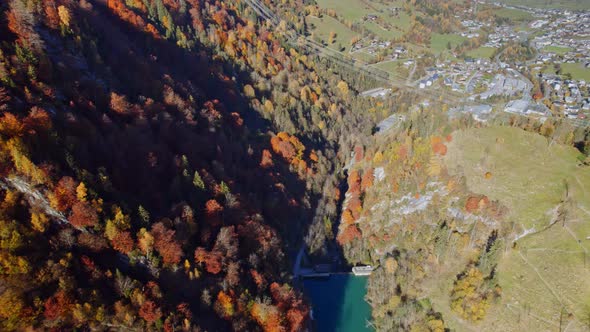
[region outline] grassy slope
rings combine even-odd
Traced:
[[[471,57],[474,58],[491,58],[491,57],[494,53],[496,49],[497,48],[489,47],[479,47],[479,48],[469,51],[466,55]]]
[[[467,38],[454,34],[443,34],[433,33],[431,37],[431,42],[430,46],[434,53],[440,53],[447,50],[447,46],[450,41],[452,48],[460,44],[467,39]]]
[[[365,15],[376,12],[361,1],[353,0],[318,0],[317,2],[320,8],[328,8],[336,10],[336,12],[346,19],[352,21],[362,19]]]
[[[586,308],[590,303],[590,270],[584,267],[584,252],[590,251],[590,246],[585,239],[590,232],[590,171],[576,167],[577,150],[569,147],[554,145],[549,148],[545,138],[513,128],[503,127],[475,129],[455,133],[446,160],[451,172],[462,169],[466,176],[469,188],[475,192],[485,194],[493,199],[497,199],[510,208],[508,220],[513,220],[522,227],[541,229],[549,223],[550,217],[548,213],[564,196],[564,179],[568,184],[577,206],[576,214],[564,225],[556,225],[541,233],[527,236],[519,241],[517,249],[509,250],[502,256],[498,269],[503,294],[499,304],[493,305],[484,321],[472,327],[484,331],[502,330],[506,331],[543,330],[558,329],[561,307],[574,315],[571,321],[565,319],[565,325],[570,324],[570,330],[581,330]],[[451,327],[463,330],[470,327],[452,315],[445,315]],[[437,300],[441,310],[448,312],[448,300]],[[488,170],[494,174],[491,180],[485,180],[483,176]],[[443,289],[451,286],[442,284]]]
[[[381,39],[388,40],[399,37],[409,28],[410,17],[405,12],[400,12],[398,16],[391,17],[388,7],[400,7],[402,3],[394,2],[387,6],[377,2],[369,1],[363,2],[356,0],[318,0],[317,3],[322,8],[334,10],[347,21],[356,22],[361,22],[366,15],[371,14],[376,15],[395,27],[387,30],[375,22],[371,21],[364,22],[363,24],[366,29],[372,32]],[[318,30],[319,33],[323,33],[327,35],[329,31]],[[325,28],[318,26],[319,30]]]
[[[330,16],[325,15],[321,18],[309,16],[307,19],[309,24],[313,24],[315,26],[314,33],[327,43],[329,39],[330,32],[335,32],[336,34],[335,42],[333,44],[329,44],[328,47],[338,50],[338,46],[339,44],[346,48],[346,50],[350,50],[350,42],[352,38],[358,35],[358,34],[351,30],[349,28]]]

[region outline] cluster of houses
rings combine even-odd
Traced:
[[[351,49],[351,53],[359,51],[362,51],[368,54],[374,55],[383,50],[388,50],[389,54],[385,61],[391,60],[395,60],[401,58],[406,55],[408,51],[404,46],[400,45],[393,47],[391,41],[385,41],[377,39],[362,39],[354,44]]]
[[[505,45],[505,43],[512,41],[521,41],[526,40],[526,32],[515,32],[513,27],[508,25],[502,25],[496,27],[493,33],[489,33],[487,42],[483,45],[486,47],[500,48]]]
[[[568,80],[556,75],[543,75],[542,79],[546,87],[546,94],[552,96],[551,103],[556,110],[561,112],[565,116],[572,119],[577,118],[584,119],[590,116],[590,84],[583,80]]]
[[[535,37],[532,41],[532,45],[536,47],[539,51],[537,59],[538,64],[551,62],[564,63],[579,63],[590,64],[590,12],[580,12],[565,14],[568,12],[560,12],[560,15],[555,14],[555,10],[550,10],[553,15],[550,19],[536,21],[531,24],[539,25],[539,22],[545,22],[542,35]],[[549,46],[558,46],[564,50],[558,54],[550,49],[545,48]]]

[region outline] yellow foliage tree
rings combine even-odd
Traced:
[[[343,81],[340,81],[337,85],[337,87],[344,96],[348,96],[349,92],[349,88],[347,83]]]
[[[64,6],[62,5],[61,4],[58,8],[58,15],[60,19],[60,21],[65,27],[69,27],[70,26],[71,18],[69,10]]]
[[[44,232],[46,228],[49,223],[49,219],[44,213],[40,213],[35,212],[31,213],[31,224],[34,230],[38,231],[39,232]]]
[[[82,182],[80,182],[76,189],[77,199],[82,202],[85,202],[87,197],[87,189],[84,183]]]

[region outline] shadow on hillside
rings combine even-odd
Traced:
[[[95,34],[94,49],[87,43],[81,43],[83,58],[67,52],[72,45],[43,33],[48,49],[48,55],[60,68],[52,72],[52,78],[64,93],[57,98],[68,111],[56,112],[54,124],[60,136],[53,151],[35,151],[37,156],[62,155],[64,147],[71,158],[62,161],[62,166],[73,171],[93,188],[101,188],[100,196],[107,201],[123,202],[125,211],[136,211],[138,206],[150,207],[152,222],[169,215],[171,205],[184,201],[192,206],[203,207],[207,197],[193,188],[191,181],[184,181],[178,156],[185,155],[192,169],[206,172],[214,179],[226,181],[242,204],[224,211],[223,225],[238,225],[246,221],[254,211],[260,211],[266,222],[279,230],[283,238],[302,238],[308,228],[315,202],[310,208],[288,205],[289,198],[305,197],[305,184],[285,163],[276,161],[272,173],[259,167],[262,149],[268,149],[273,125],[248,106],[249,102],[241,94],[240,86],[221,72],[230,72],[242,82],[251,76],[232,63],[210,61],[212,51],[199,46],[196,51],[189,52],[166,40],[156,39],[122,21],[100,3],[95,3],[92,11],[77,10],[76,14],[85,22],[82,28],[86,34]],[[144,99],[151,96],[157,102],[163,102],[162,90],[178,81],[188,91],[179,91],[184,99],[194,98],[198,107],[207,101],[220,100],[217,110],[224,116],[219,125],[214,125],[200,117],[203,111],[182,109],[178,107],[152,108],[147,107],[129,114],[114,114],[110,111],[110,92],[129,97],[128,103],[148,105]],[[203,328],[216,329],[208,319],[216,314],[198,304],[202,290],[217,279],[190,281],[184,272],[162,272],[159,279],[164,293],[175,303],[189,302]],[[106,269],[121,269],[144,281],[156,278],[141,267],[130,265],[109,249],[98,255],[88,252]],[[288,263],[279,258],[280,265],[261,262],[261,271],[288,280],[283,272],[290,270]],[[204,238],[211,244],[215,234],[206,236],[201,233],[216,230],[205,226],[193,238],[187,239],[185,248],[192,248]],[[228,120],[234,111],[245,121],[241,127]],[[195,220],[205,220],[203,209],[195,209]],[[246,279],[241,284],[256,289]],[[289,243],[285,241],[282,245],[287,253]],[[282,184],[289,189],[287,193],[280,189]],[[338,299],[341,295],[336,293],[332,299]]]

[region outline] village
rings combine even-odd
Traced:
[[[387,54],[382,63],[393,62],[407,74],[407,83],[420,90],[427,90],[443,95],[449,92],[462,94],[470,105],[457,107],[451,110],[452,115],[463,112],[471,113],[476,120],[485,121],[494,108],[510,113],[538,117],[542,119],[553,116],[582,121],[586,121],[590,115],[590,13],[553,9],[532,9],[519,6],[515,7],[494,3],[500,8],[531,16],[529,21],[516,23],[508,21],[498,25],[467,18],[469,13],[457,14],[463,28],[459,35],[466,39],[479,38],[483,27],[490,31],[480,49],[487,50],[486,54],[468,53],[460,56],[451,50],[452,56],[438,56],[433,66],[415,69],[423,55],[409,50],[407,45],[394,43],[377,38],[360,40],[351,47],[350,54],[361,51],[371,54]],[[529,47],[533,56],[526,59],[503,57],[503,52],[510,52],[507,47],[520,44]],[[384,97],[388,95],[389,89],[381,88],[363,92],[363,96]],[[415,77],[414,72],[421,73],[420,77]],[[389,74],[393,77],[400,77],[400,74]],[[381,68],[378,62],[374,68]],[[376,18],[369,15],[368,20]]]

